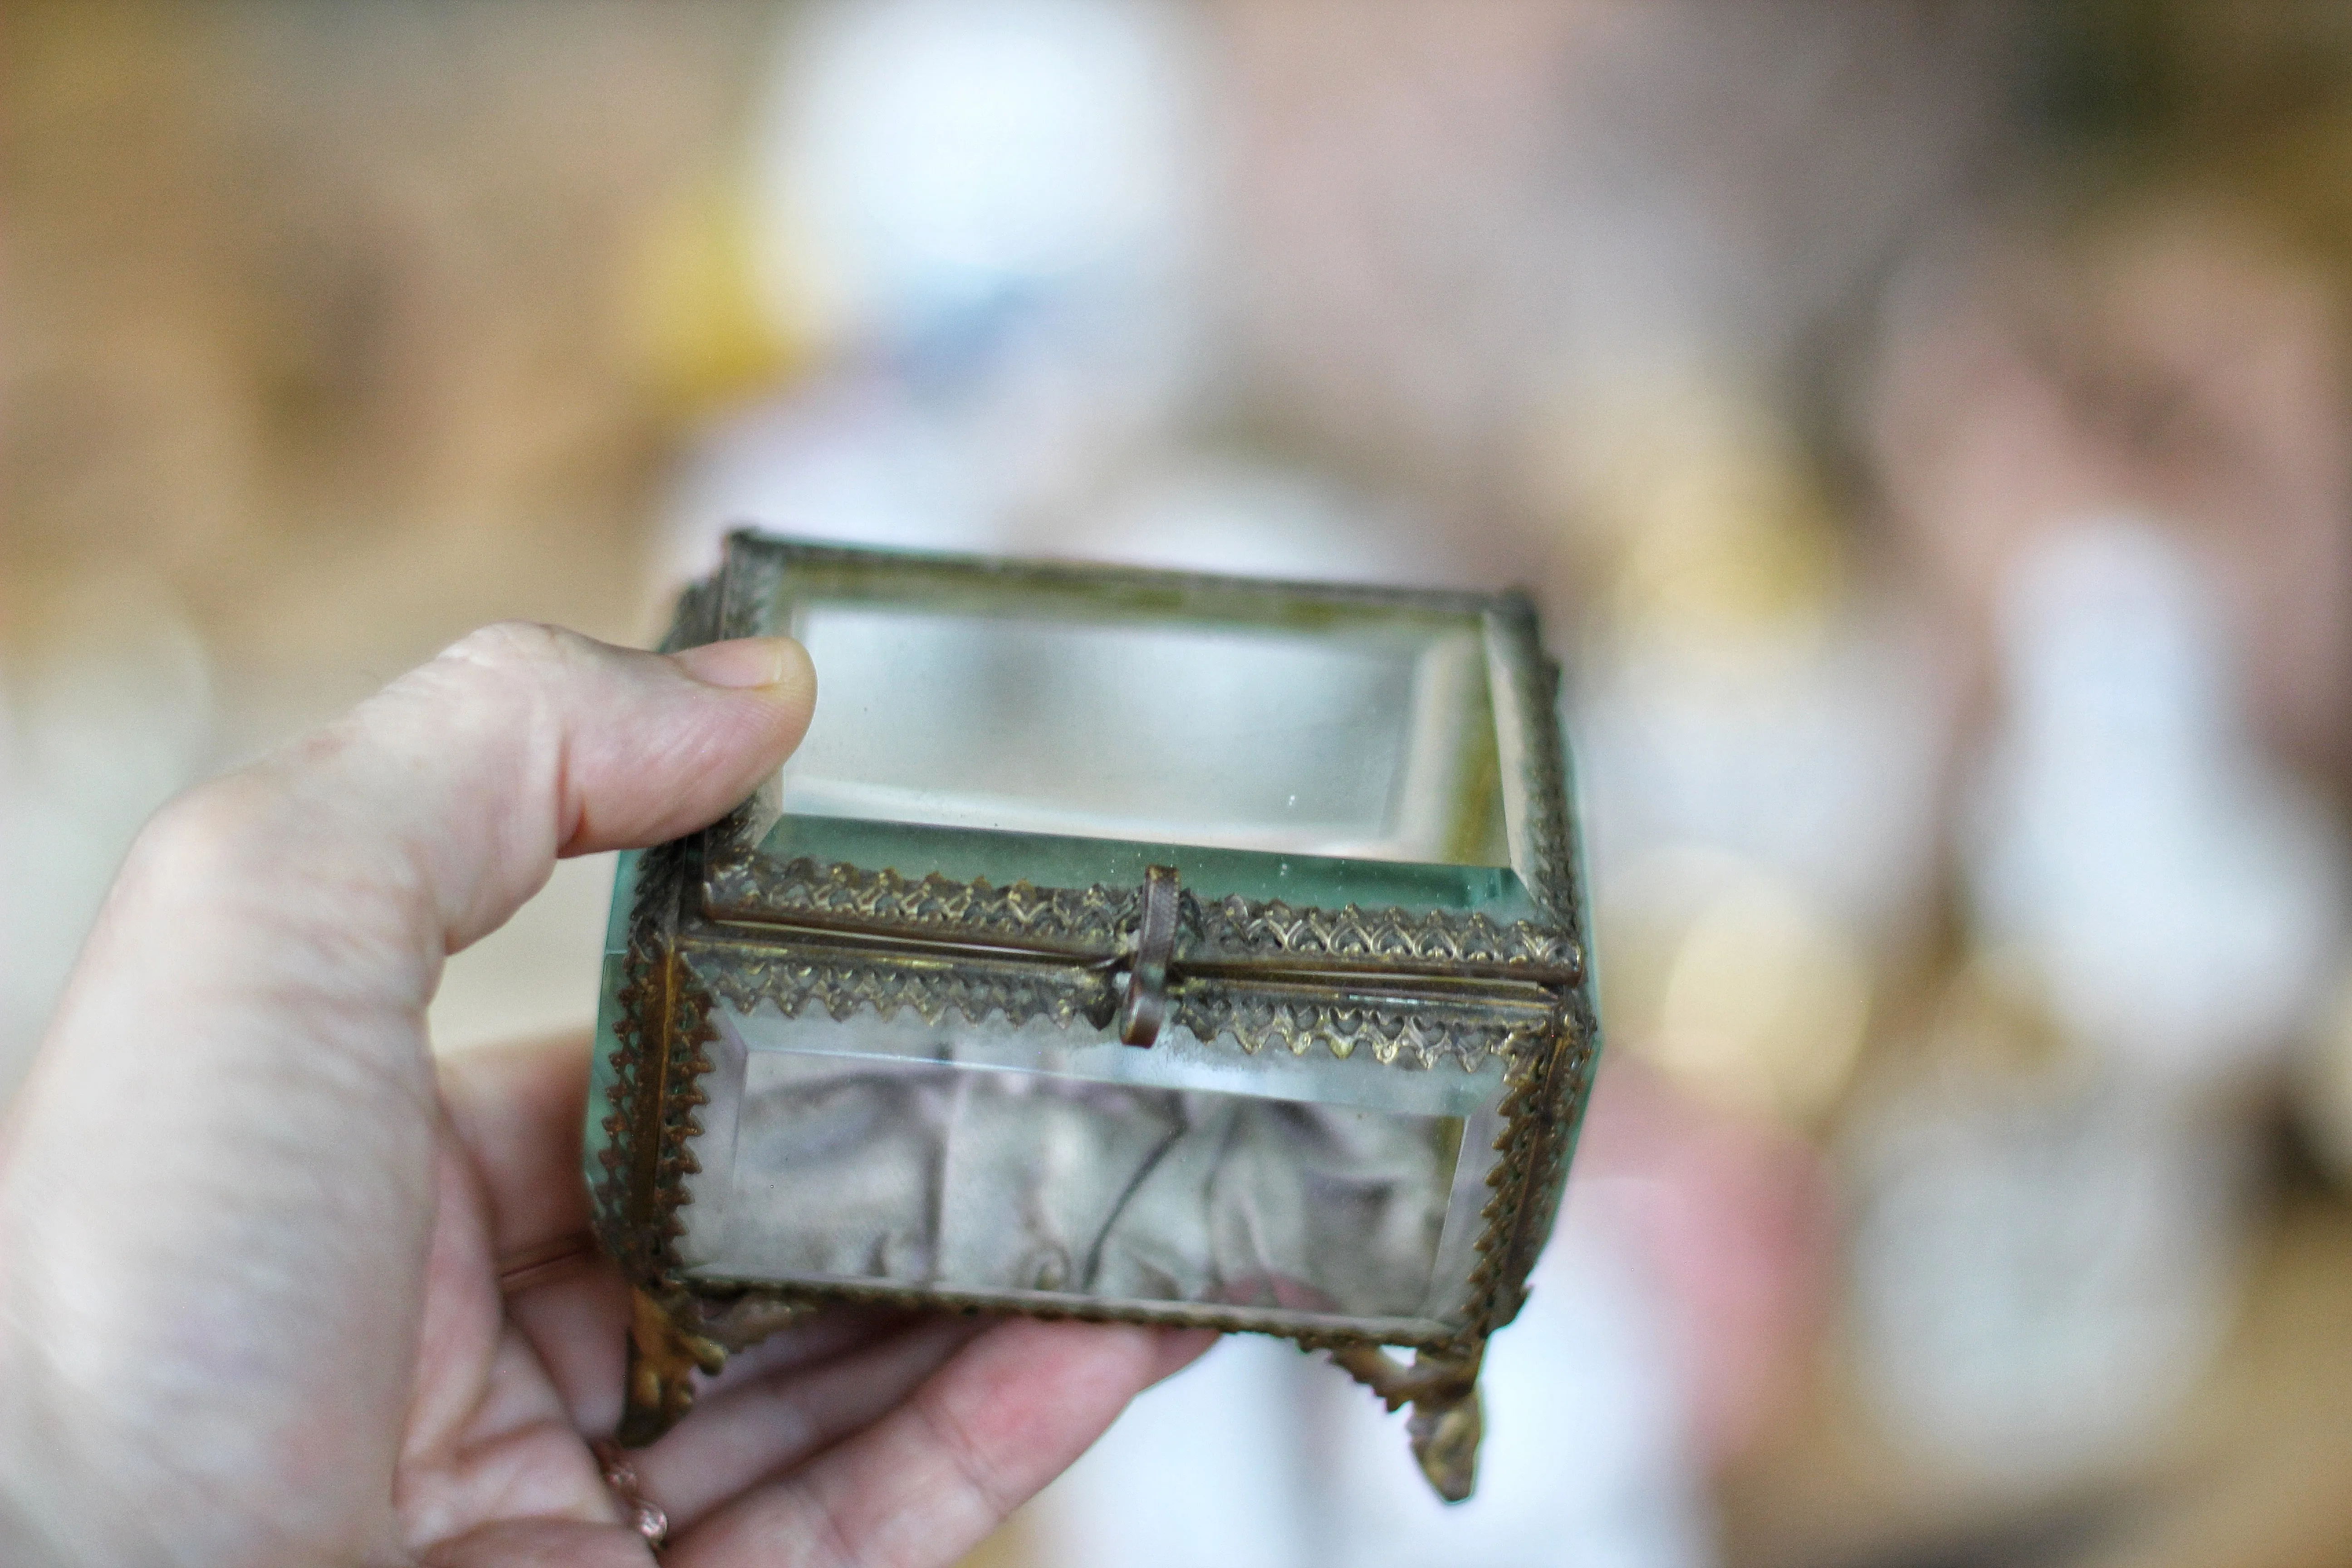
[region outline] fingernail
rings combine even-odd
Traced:
[[[702,645],[679,651],[671,657],[691,676],[707,684],[728,689],[763,688],[777,683],[796,662],[797,649],[789,639],[775,637],[753,637]]]

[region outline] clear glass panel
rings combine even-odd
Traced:
[[[795,603],[781,616],[811,649],[822,693],[809,735],[782,774],[784,812],[1002,832],[1174,844],[1357,860],[1496,867],[1508,864],[1484,634],[1475,618],[1363,614],[1297,626],[1084,612],[1086,604],[1020,602],[995,613],[969,605],[814,599]]]
[[[680,1251],[695,1273],[730,1279],[851,1281],[1027,1298],[1243,1306],[1311,1320],[1423,1324],[1459,1318],[1500,1128],[1501,1068],[1416,1070],[1316,1054],[1247,1056],[1173,1029],[1149,1051],[1045,1023],[929,1026],[907,1012],[887,1022],[867,1011],[846,1022],[720,1008],[713,1056]]]
[[[761,852],[782,861],[798,858],[898,870],[912,877],[933,872],[957,881],[985,880],[1000,888],[1024,879],[1043,888],[1139,884],[1151,865],[1173,866],[1185,889],[1206,900],[1234,896],[1300,907],[1338,908],[1347,905],[1474,911],[1501,921],[1533,918],[1533,909],[1516,873],[1506,867],[1439,865],[1249,852],[1059,836],[1015,834],[787,814],[770,828]]]
[[[625,982],[624,971],[630,918],[635,902],[640,851],[623,851],[617,858],[614,892],[608,920],[600,979],[600,995],[583,1152],[583,1173],[592,1190],[606,1180],[600,1157],[612,1142],[612,1131],[605,1126],[619,1042],[614,1031],[620,1016],[619,994]]]

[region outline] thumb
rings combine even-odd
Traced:
[[[341,1013],[412,1014],[430,1000],[444,958],[498,927],[546,882],[557,857],[658,842],[706,826],[742,799],[796,746],[812,713],[815,679],[803,649],[787,638],[739,639],[667,657],[615,647],[554,627],[506,623],[474,633],[325,729],[175,801],[140,836],[105,905],[52,1031],[53,1044],[93,985],[168,990],[179,983],[208,995],[266,987],[276,998],[320,997]]]
[[[804,651],[787,638],[758,638],[703,646],[670,658],[623,649],[552,627],[511,623],[484,628],[399,680],[332,728],[255,772],[256,809],[301,820],[372,853],[362,871],[386,891],[411,898],[420,946],[454,952],[497,927],[544,883],[557,857],[656,843],[706,826],[740,801],[796,746],[810,719],[816,682]]]
[[[814,705],[815,679],[803,649],[786,638],[759,638],[709,645],[671,657],[625,650],[552,627],[509,623],[476,632],[329,726],[249,767],[198,787],[167,806],[139,837],[107,900],[53,1023],[44,1057],[80,1042],[82,1014],[207,1003],[190,1025],[245,1005],[280,1015],[298,1005],[337,1024],[412,1035],[447,955],[499,926],[544,884],[558,856],[656,843],[707,825],[745,797],[799,742]]]

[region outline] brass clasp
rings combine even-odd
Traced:
[[[1155,1042],[1168,1014],[1167,979],[1173,955],[1180,921],[1180,887],[1178,871],[1169,866],[1148,867],[1141,892],[1137,946],[1118,1021],[1119,1038],[1127,1045],[1146,1048]]]

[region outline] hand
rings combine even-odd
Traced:
[[[546,880],[556,857],[658,842],[713,821],[782,761],[806,728],[815,680],[796,644],[747,639],[662,658],[535,626],[499,626],[470,637],[326,730],[170,805],[138,839],[106,904],[0,1142],[0,1558],[11,1563],[645,1563],[648,1547],[624,1521],[589,1446],[618,1418],[627,1291],[600,1261],[502,1297],[501,1270],[585,1226],[578,1155],[587,1065],[584,1041],[435,1061],[424,1022],[445,958],[499,926]],[[950,1563],[1075,1458],[1137,1391],[1200,1353],[1207,1337],[1129,1328],[841,1313],[820,1316],[740,1357],[677,1430],[634,1459],[646,1494],[670,1515],[672,1564]]]

